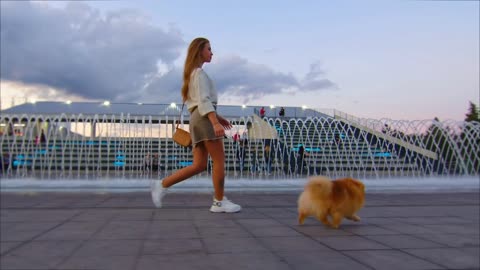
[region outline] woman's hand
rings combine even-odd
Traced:
[[[233,127],[229,120],[226,119],[219,115],[217,115],[217,118],[219,122],[223,127],[224,129],[229,130]]]
[[[215,136],[220,137],[225,136],[225,131],[224,127],[220,124],[220,121],[213,124],[213,125]]]

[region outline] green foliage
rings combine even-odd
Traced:
[[[477,105],[476,105],[472,102],[470,102],[470,105],[468,113],[466,115],[465,121],[467,122],[471,122],[475,121],[476,122],[480,122],[479,115],[479,109]]]
[[[428,129],[424,137],[425,148],[436,153],[439,155],[439,159],[436,163],[436,170],[440,169],[440,171],[446,170],[451,171],[455,170],[456,162],[454,144],[450,139],[453,134],[451,130],[448,126],[444,126],[437,117],[435,117],[433,123]]]
[[[480,151],[480,135],[477,128],[473,126],[480,124],[479,113],[478,105],[477,107],[473,102],[470,102],[469,110],[466,115],[465,122],[460,138],[461,138],[460,143],[464,146],[460,149],[463,149],[462,154],[466,165],[469,171],[480,172],[480,164],[478,156]]]
[[[449,127],[442,124],[436,116],[434,120],[424,136],[424,142],[426,149],[436,152],[439,156],[439,160],[436,165],[439,172],[443,170],[454,171],[457,173],[476,173],[480,172],[479,156],[480,148],[480,136],[478,126],[480,123],[478,106],[471,102],[460,134],[452,131]]]

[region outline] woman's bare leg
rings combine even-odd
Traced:
[[[193,149],[193,164],[177,171],[171,175],[162,180],[162,187],[167,188],[182,181],[202,172],[206,169],[207,165],[208,157],[208,153],[205,147],[204,142],[199,142]]]
[[[215,193],[215,199],[219,200],[223,200],[224,191],[225,169],[225,156],[223,140],[221,139],[217,140],[205,141],[205,147],[207,151],[210,155],[212,159],[213,165],[212,179]]]

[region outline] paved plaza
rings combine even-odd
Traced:
[[[352,270],[375,269],[480,269],[479,191],[472,192],[434,193],[368,193],[366,205],[360,212],[363,221],[356,223],[347,221],[337,230],[327,228],[312,218],[307,219],[306,225],[297,225],[296,201],[299,193],[286,191],[274,193],[246,192],[230,192],[229,198],[243,206],[243,211],[235,214],[213,214],[208,211],[211,201],[211,195],[204,193],[170,193],[165,199],[165,208],[154,209],[148,192],[121,193],[55,193],[51,192],[33,193],[1,193],[1,209],[0,213],[1,229],[1,269],[99,269],[125,270],[176,269],[259,269],[263,270],[302,269],[345,269]]]

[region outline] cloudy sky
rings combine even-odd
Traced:
[[[335,109],[363,118],[420,120],[433,118],[463,120],[470,101],[479,104],[479,1],[356,1],[352,0],[330,1],[307,0],[295,1],[263,0],[223,1],[213,0],[191,1],[132,0],[128,1],[7,1],[1,0],[1,97],[2,109],[26,101],[57,100],[168,103],[180,101],[181,76],[186,49],[192,39],[199,36],[207,37],[211,42],[214,55],[212,63],[203,66],[220,91],[220,104],[294,106],[303,106],[322,109]]]

